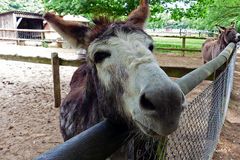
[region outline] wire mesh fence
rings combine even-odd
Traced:
[[[229,101],[233,78],[234,67],[236,54],[235,53],[225,71],[221,73],[215,81],[214,81],[189,104],[183,113],[178,130],[168,137],[167,152],[167,159],[196,159],[194,160],[210,159],[214,153],[220,134],[221,128],[223,124],[225,117]]]
[[[147,140],[144,145],[135,149],[135,159],[144,160],[150,159],[151,160],[156,159],[163,160],[161,159],[180,160],[204,160],[211,159],[217,145],[220,134],[221,129],[224,122],[225,117],[229,102],[232,85],[234,69],[236,54],[234,54],[230,62],[227,67],[208,87],[189,103],[187,107],[184,111],[181,117],[179,128],[175,132],[169,136],[165,140],[158,142],[158,149],[154,150],[158,153],[151,157],[148,153],[151,151],[146,151],[150,141],[154,140]],[[153,142],[151,146],[154,146]]]

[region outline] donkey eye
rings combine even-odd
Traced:
[[[153,44],[150,44],[148,48],[151,52],[152,52],[154,48]]]
[[[110,52],[106,51],[99,51],[95,53],[94,56],[94,62],[96,63],[100,63],[106,58],[111,56]]]

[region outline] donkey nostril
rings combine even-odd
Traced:
[[[143,94],[140,98],[140,104],[143,109],[148,110],[155,110],[156,109],[154,105],[149,101],[145,94]]]

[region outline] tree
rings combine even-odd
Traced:
[[[22,11],[35,12],[33,13],[39,12],[43,12],[43,5],[41,1],[42,0],[10,0],[12,1],[8,0],[1,0],[0,3],[0,13],[7,12],[7,11],[11,11],[15,10]]]
[[[95,16],[101,14],[106,16],[117,17],[126,16],[132,10],[138,6],[139,0],[107,0],[109,1],[103,0],[48,0],[44,0],[44,5],[47,10],[53,10],[60,14],[73,14],[77,15],[82,14],[87,14],[91,16]],[[181,18],[186,16],[191,17],[196,16],[198,17],[205,13],[204,6],[212,1],[210,0],[158,0],[150,0],[151,14],[155,17],[159,17],[156,15],[165,11],[172,14],[172,18],[176,20],[180,20]],[[190,9],[178,8],[178,3],[180,2],[185,5],[190,7]],[[170,4],[175,4],[175,7],[170,7]]]
[[[223,0],[215,0],[212,4],[208,6],[208,11],[207,9],[206,15],[204,21],[205,25],[207,22],[209,26],[212,27],[216,25],[216,24],[228,26],[232,23],[230,22],[235,22],[240,21],[240,14],[239,10],[240,6],[240,1],[238,0],[227,0],[229,1]]]
[[[187,22],[187,26],[184,24],[184,28],[185,27],[190,26],[195,27],[201,29],[210,29],[214,28],[215,24],[228,25],[232,21],[240,21],[238,9],[240,6],[240,0],[149,0],[150,2],[151,15],[149,21],[149,27],[163,27],[166,23],[166,18],[164,18],[164,15],[171,15],[171,19],[173,19],[180,23],[184,20],[184,22]],[[139,0],[75,0],[43,0],[44,4],[45,10],[52,10],[56,12],[61,15],[69,14],[76,15],[83,15],[91,18],[102,15],[109,17],[118,18],[122,18],[128,15],[133,9],[137,7]],[[12,4],[16,8],[20,6]],[[187,19],[191,19],[190,21],[185,21]],[[30,1],[38,1],[36,0],[27,0]]]

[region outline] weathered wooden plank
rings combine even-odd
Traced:
[[[208,38],[209,37],[198,37],[184,36],[166,36],[154,34],[150,33],[149,35],[151,35],[153,37],[158,37],[171,38],[180,38],[193,39],[203,39],[204,40]]]
[[[183,52],[183,56],[185,56],[186,42],[186,37],[183,37],[182,40],[182,49],[185,49],[181,52]]]
[[[59,65],[59,58],[57,53],[52,53],[51,56],[52,69],[53,81],[54,97],[54,104],[55,108],[56,108],[60,107],[61,101],[61,93],[60,80]]]
[[[4,38],[8,36],[6,36],[4,37],[0,37],[0,40],[11,41],[38,41],[50,43],[51,42],[56,42],[56,40],[54,39],[31,39],[17,38]]]
[[[60,59],[60,65],[65,66],[73,66],[77,67],[81,65],[83,62],[84,61],[78,60],[69,60],[61,59],[60,57],[59,61]]]
[[[181,48],[166,48],[158,47],[155,49],[163,50],[176,51],[182,51],[195,52],[201,52],[201,49],[195,49]]]
[[[16,55],[1,55],[0,53],[0,59],[10,60],[19,61],[35,63],[50,64],[51,64],[51,59],[47,58],[39,57],[28,57]],[[177,67],[161,66],[161,68],[169,75],[167,76],[174,77],[181,77],[195,69],[195,68]],[[80,66],[84,62],[80,60],[67,60],[59,58],[59,65],[64,66],[72,66],[76,67]]]
[[[51,64],[51,59],[47,58],[39,57],[30,57],[26,56],[14,55],[1,55],[0,53],[0,59],[9,60],[17,61],[26,62],[36,63],[47,64]]]
[[[15,28],[17,28],[21,22],[23,18],[22,17],[18,19],[15,25]]]
[[[14,32],[18,31],[27,32],[35,32],[40,33],[38,32],[43,33],[41,32],[48,33],[57,33],[55,31],[51,30],[47,30],[33,29],[16,29],[12,28],[14,29],[4,28],[0,28],[0,31],[9,31]]]

